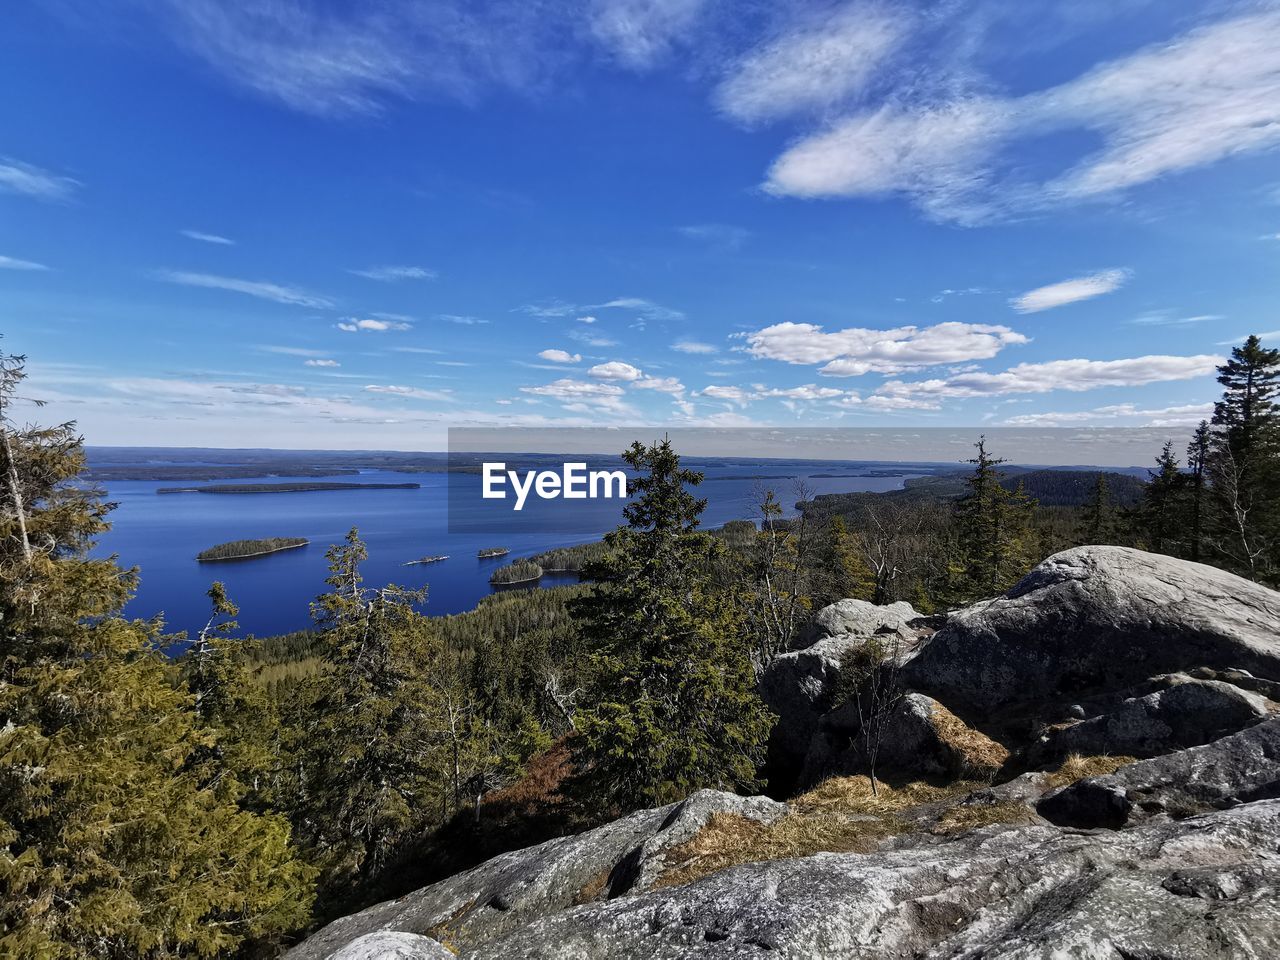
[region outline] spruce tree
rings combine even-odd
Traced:
[[[1075,538],[1081,544],[1112,544],[1116,537],[1116,513],[1111,501],[1109,487],[1105,474],[1100,472],[1096,477],[1093,491],[1089,501],[1085,506],[1083,516]]]
[[[304,925],[309,916],[310,872],[292,854],[288,826],[281,818],[248,812],[204,780],[196,759],[217,742],[197,725],[192,698],[172,682],[172,669],[156,648],[161,624],[122,620],[119,612],[137,584],[136,571],[119,569],[114,558],[92,558],[88,548],[106,528],[109,506],[95,489],[76,482],[84,462],[82,441],[70,423],[48,428],[13,425],[6,415],[0,421],[6,481],[0,487],[0,956],[123,960],[222,956]],[[23,376],[22,358],[0,359],[0,410],[7,414]]]
[[[744,627],[741,596],[717,586],[713,571],[726,549],[720,540],[696,529],[706,503],[685,489],[702,481],[702,474],[684,469],[667,439],[647,447],[637,442],[622,456],[641,476],[632,483],[638,496],[623,510],[627,524],[606,535],[607,554],[584,570],[594,590],[570,608],[584,641],[594,652],[592,664],[597,680],[588,707],[577,714],[576,758],[591,795],[607,806],[623,810],[675,801],[702,787],[754,788],[772,718],[757,695]]]
[[[1188,534],[1189,544],[1188,557],[1194,561],[1201,561],[1203,546],[1207,532],[1206,527],[1208,520],[1208,472],[1213,440],[1208,422],[1201,420],[1187,448],[1187,457],[1190,474],[1190,524]]]
[[[1219,368],[1218,382],[1225,388],[1222,398],[1214,407],[1213,442],[1207,465],[1215,500],[1216,528],[1213,544],[1217,561],[1238,573],[1263,582],[1275,582],[1280,563],[1280,465],[1280,420],[1275,403],[1280,389],[1280,350],[1264,348],[1258,336],[1250,336],[1241,347],[1234,348],[1228,362]]]
[[[1181,556],[1187,530],[1188,508],[1187,495],[1187,476],[1182,472],[1171,441],[1166,442],[1146,485],[1138,514],[1139,533],[1142,545],[1153,552]]]
[[[967,461],[974,465],[974,473],[967,479],[968,493],[957,503],[956,518],[958,545],[961,552],[958,563],[953,565],[953,596],[960,601],[995,595],[1004,591],[1026,573],[1036,558],[1030,523],[1036,502],[1026,495],[1021,484],[1011,491],[1003,485],[999,465],[1007,461],[991,457],[985,449],[985,436],[975,444],[978,456]]]

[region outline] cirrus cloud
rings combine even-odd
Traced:
[[[1096,297],[1114,291],[1124,284],[1132,274],[1130,270],[1122,268],[1116,268],[1036,288],[1009,301],[1014,310],[1024,314],[1038,312]]]

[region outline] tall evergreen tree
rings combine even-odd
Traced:
[[[1080,544],[1112,544],[1116,538],[1116,512],[1111,500],[1109,486],[1105,474],[1100,472],[1096,475],[1094,487],[1089,501],[1085,506],[1076,538]]]
[[[323,869],[322,897],[331,898],[376,881],[399,847],[437,821],[441,792],[448,789],[442,756],[443,722],[426,680],[439,654],[439,642],[425,617],[413,608],[425,598],[425,590],[411,590],[391,585],[377,589],[365,588],[360,568],[368,552],[354,527],[343,542],[328,549],[330,589],[313,603],[313,615],[327,640],[323,672],[303,694],[306,703],[298,753],[302,772],[298,810],[299,829]]]
[[[1219,369],[1218,380],[1225,390],[1213,414],[1214,440],[1208,463],[1217,516],[1217,528],[1213,546],[1220,562],[1242,575],[1272,583],[1280,566],[1280,463],[1280,419],[1275,402],[1280,389],[1280,350],[1264,348],[1258,336],[1250,336]]]
[[[1213,439],[1208,422],[1201,420],[1188,446],[1187,457],[1190,474],[1190,526],[1188,532],[1189,546],[1188,555],[1191,560],[1198,561],[1202,559],[1203,545],[1206,538],[1206,525],[1208,521],[1208,471]]]
[[[577,713],[577,758],[593,796],[622,809],[672,802],[701,787],[753,788],[772,718],[758,697],[744,633],[741,597],[717,587],[713,572],[725,548],[722,541],[696,529],[706,503],[685,489],[702,481],[702,474],[684,469],[667,439],[648,447],[636,443],[622,456],[641,475],[633,484],[638,495],[623,511],[628,524],[606,535],[607,555],[583,571],[596,586],[571,608],[580,632],[592,650],[597,682],[589,707]]]
[[[48,428],[14,426],[7,416],[0,420],[6,482],[0,486],[0,957],[125,959],[229,956],[250,941],[265,940],[305,924],[309,914],[311,872],[292,855],[288,825],[281,818],[250,813],[203,780],[195,758],[217,742],[197,725],[191,697],[172,683],[170,668],[155,648],[160,624],[123,620],[119,612],[135,587],[137,575],[87,551],[106,527],[108,510],[98,491],[76,482],[84,462],[82,441],[70,423]],[[7,414],[24,375],[21,357],[0,359],[0,410]]]
[[[1187,533],[1188,507],[1188,480],[1181,468],[1171,440],[1165,443],[1156,462],[1156,469],[1151,472],[1137,515],[1141,543],[1145,548],[1154,552],[1178,556],[1182,555]]]
[[[960,600],[996,595],[1007,589],[1028,570],[1036,558],[1030,524],[1036,501],[1027,496],[1020,483],[1013,491],[1005,487],[998,466],[1006,461],[988,455],[983,436],[975,445],[978,455],[967,462],[974,464],[974,472],[967,480],[968,494],[957,503],[957,531],[961,556],[953,575],[953,591]]]

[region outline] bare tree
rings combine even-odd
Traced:
[[[1213,538],[1213,546],[1251,580],[1257,581],[1267,573],[1266,564],[1270,543],[1258,524],[1251,521],[1253,506],[1244,492],[1243,469],[1228,444],[1222,444],[1215,477],[1214,492],[1222,507],[1222,518],[1225,535]]]
[[[899,583],[919,567],[923,559],[922,534],[926,531],[930,513],[914,504],[885,501],[866,504],[862,509],[854,538],[874,578],[873,604],[887,604],[899,598]]]
[[[0,354],[0,454],[3,458],[2,468],[10,506],[15,519],[20,547],[24,561],[29,563],[32,559],[32,550],[27,525],[26,507],[16,459],[10,433],[18,431],[9,418],[8,410],[17,400],[22,399],[37,406],[43,406],[43,401],[18,397],[18,389],[25,376],[25,356]]]
[[[896,630],[890,633],[873,636],[863,645],[850,651],[842,663],[842,681],[853,686],[852,699],[859,719],[858,738],[867,767],[873,796],[878,796],[877,765],[878,757],[887,727],[906,692],[901,680],[901,670],[907,649],[903,636]]]
[[[779,654],[791,648],[797,634],[808,618],[810,605],[808,578],[816,546],[815,525],[802,508],[794,520],[784,520],[784,509],[771,489],[757,488],[755,496],[759,530],[757,537],[758,599],[756,606],[756,647],[751,657],[758,677]],[[792,487],[797,504],[806,503],[813,494],[803,480],[797,479]]]

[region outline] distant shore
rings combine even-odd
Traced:
[[[300,482],[284,482],[279,483],[245,484],[217,484],[200,486],[166,487],[157,488],[156,494],[204,493],[209,494],[249,494],[368,490],[393,489],[419,489],[421,485],[415,482],[395,483]]]

